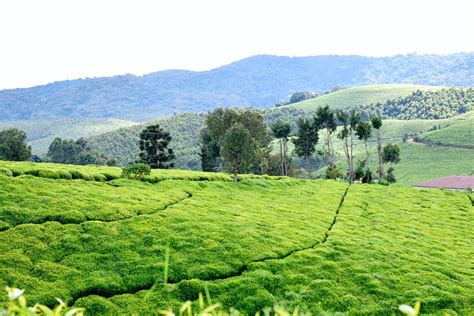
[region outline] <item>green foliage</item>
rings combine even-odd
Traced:
[[[224,160],[226,168],[234,174],[234,181],[237,182],[237,174],[248,172],[249,169],[254,163],[257,156],[258,145],[247,129],[240,123],[236,123],[226,132],[225,137],[222,143],[222,156]]]
[[[127,178],[133,178],[141,180],[147,175],[151,175],[151,168],[149,165],[142,163],[134,163],[136,164],[131,164],[122,168],[122,172],[121,176]]]
[[[394,173],[394,169],[395,168],[391,167],[387,170],[387,172],[385,176],[385,180],[389,183],[395,183],[396,181],[396,179]]]
[[[367,104],[359,108],[366,113],[371,114],[380,113],[383,118],[402,119],[406,120],[415,119],[440,119],[447,118],[462,114],[474,109],[474,88],[465,89],[450,88],[431,91],[424,91],[418,90],[413,92],[407,96],[389,100],[382,103],[371,104]]]
[[[276,122],[271,125],[271,128],[273,136],[278,139],[285,138],[285,140],[289,136],[291,131],[291,127],[289,123],[287,123],[280,119],[279,118]]]
[[[319,138],[318,133],[319,132],[317,127],[313,120],[309,119],[300,118],[298,122],[298,130],[295,138],[292,139],[292,141],[295,146],[295,150],[296,155],[306,160],[307,166],[308,178],[312,177],[311,176],[311,171],[310,158],[316,151],[316,146],[318,142]]]
[[[88,146],[86,139],[81,138],[75,141],[71,139],[67,139],[55,138],[50,145],[48,150],[47,157],[51,162],[69,164],[85,165],[94,164],[101,165],[105,165],[107,160],[104,156],[99,156],[92,152]]]
[[[15,128],[9,128],[0,132],[0,160],[23,161],[31,159],[31,147],[26,145],[26,132],[22,131]]]
[[[64,139],[78,139],[82,137],[89,137],[109,132],[125,127],[129,127],[138,124],[130,121],[114,119],[85,119],[73,118],[71,119],[47,120],[24,120],[18,121],[0,122],[0,130],[11,128],[16,128],[25,131],[27,135],[27,143],[31,146],[33,155],[41,157],[45,156],[52,141],[58,137]]]
[[[148,164],[152,168],[166,169],[175,167],[172,161],[175,157],[173,150],[167,147],[172,139],[169,132],[164,131],[158,123],[154,125],[151,125],[142,130],[140,134],[139,147],[141,151],[139,155],[141,162]]]
[[[264,162],[263,148],[267,145],[268,141],[267,127],[261,114],[256,111],[249,109],[240,110],[232,108],[224,109],[218,108],[210,113],[206,119],[205,127],[201,131],[201,165],[205,166],[207,170],[220,170],[217,164],[223,163],[225,169],[234,172],[234,180],[236,180],[235,172],[261,172],[261,167]],[[237,144],[242,144],[242,149],[237,148]],[[249,143],[242,143],[245,141]]]
[[[390,143],[383,147],[383,162],[386,163],[391,163],[389,164],[395,163],[395,164],[400,162],[400,148],[398,144],[394,144]]]
[[[341,177],[342,175],[341,171],[335,166],[328,166],[328,168],[326,170],[326,174],[325,178],[328,179],[337,179]]]

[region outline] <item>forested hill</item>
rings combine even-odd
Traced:
[[[449,55],[400,55],[389,57],[333,56],[295,57],[281,57],[264,55],[251,57],[209,71],[197,72],[174,70],[157,72],[142,76],[126,75],[120,76],[63,81],[25,89],[0,90],[0,121],[25,120],[44,120],[64,118],[115,118],[144,121],[178,112],[204,112],[219,106],[243,106],[268,107],[288,98],[290,94],[296,91],[310,91],[321,92],[329,90],[335,86],[352,86],[389,83],[408,83],[428,85],[457,86],[474,86],[474,53],[461,53]]]

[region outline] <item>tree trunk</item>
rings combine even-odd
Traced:
[[[289,172],[288,171],[289,167],[288,165],[287,148],[287,141],[286,137],[283,141],[284,158],[284,162],[285,170],[284,175],[287,176],[288,176]]]
[[[365,140],[366,156],[367,154],[366,163],[366,170],[369,170],[370,160],[370,155],[368,147],[368,140]]]
[[[348,166],[348,172],[349,182],[351,182],[350,177],[351,179],[351,167],[350,154],[349,150],[348,137],[344,137],[343,142],[343,147],[347,162]]]
[[[284,160],[283,145],[283,139],[280,139],[280,156],[281,166],[281,170],[283,177],[285,174],[285,164]]]
[[[310,157],[308,156],[309,157],[305,157],[306,161],[306,166],[308,175],[308,179],[311,179],[311,166]]]
[[[380,132],[380,129],[377,129],[377,148],[378,152],[379,168],[379,181],[384,176],[384,172],[382,154],[382,144]]]
[[[353,156],[353,132],[351,128],[350,135],[350,141],[349,160],[349,181],[351,184],[354,180],[354,175]]]

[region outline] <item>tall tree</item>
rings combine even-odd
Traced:
[[[21,161],[29,160],[31,157],[31,147],[26,144],[27,137],[25,132],[14,128],[10,128],[2,131],[0,131],[0,160]]]
[[[241,123],[235,123],[226,133],[223,140],[222,153],[228,170],[234,174],[233,181],[238,182],[238,174],[246,172],[249,167],[253,163],[257,155],[258,146],[255,140],[251,135],[247,128]]]
[[[343,147],[344,153],[346,157],[346,161],[348,166],[348,174],[349,182],[352,182],[352,177],[351,158],[351,149],[349,141],[350,133],[351,133],[350,128],[350,118],[349,113],[339,109],[336,113],[337,120],[343,125],[337,136],[343,143]]]
[[[394,168],[392,167],[392,163],[398,163],[400,160],[400,149],[398,145],[390,143],[383,147],[383,162],[387,162],[389,163],[389,167],[385,176],[385,179],[390,183],[395,183],[396,179],[394,173]]]
[[[279,118],[271,127],[272,133],[275,138],[279,140],[280,148],[280,154],[282,173],[283,176],[288,176],[289,165],[287,152],[287,148],[288,138],[291,131],[291,127],[290,124],[283,121]]]
[[[141,162],[146,163],[152,168],[168,169],[173,167],[174,163],[171,162],[175,157],[172,149],[167,147],[172,139],[169,133],[165,131],[157,124],[155,125],[151,125],[142,130],[140,134],[139,147],[141,151],[139,155]]]
[[[375,130],[376,128],[377,140],[378,161],[379,165],[378,170],[378,173],[379,179],[382,179],[384,175],[383,159],[382,148],[381,130],[382,124],[382,119],[378,116],[373,116],[371,120],[372,125]]]
[[[201,139],[201,165],[209,171],[216,171],[221,170],[222,160],[222,149],[226,132],[237,123],[241,123],[249,132],[252,137],[257,143],[259,147],[266,147],[269,141],[267,127],[261,114],[256,111],[251,109],[217,108],[207,116],[205,127],[200,131]],[[261,171],[265,161],[256,161],[253,170]],[[262,153],[260,160],[265,158]]]
[[[350,111],[349,118],[350,123],[349,124],[349,139],[350,137],[349,146],[349,153],[350,161],[349,174],[350,182],[354,181],[355,177],[354,164],[354,156],[353,152],[354,146],[354,136],[357,126],[360,121],[360,112],[359,112],[354,109]]]
[[[318,134],[318,129],[316,125],[311,119],[303,118],[298,119],[298,129],[296,137],[292,140],[295,146],[295,152],[300,158],[304,158],[306,162],[306,167],[309,180],[311,177],[311,162],[310,157],[315,153],[316,149],[316,145],[319,139]]]
[[[314,118],[314,122],[319,129],[325,129],[325,151],[326,159],[328,164],[331,168],[335,167],[335,156],[332,141],[332,134],[336,131],[337,123],[333,112],[328,105],[321,107],[321,106],[317,108],[316,113]]]
[[[371,123],[370,121],[359,121],[359,122],[356,127],[356,135],[358,136],[359,140],[364,140],[365,144],[366,154],[366,171],[370,170],[369,169],[370,161],[370,153],[368,143],[368,141],[371,136],[371,132],[372,128]]]

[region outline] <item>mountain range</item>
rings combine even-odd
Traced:
[[[156,72],[141,76],[127,75],[61,81],[29,88],[0,90],[0,121],[45,120],[73,118],[113,118],[137,121],[146,121],[181,112],[207,112],[218,106],[256,107],[261,108],[270,107],[279,102],[287,100],[290,94],[297,91],[311,91],[322,93],[336,86],[351,87],[360,85],[398,83],[444,86],[474,87],[474,53],[458,53],[449,55],[422,55],[414,54],[385,57],[345,56],[334,55],[303,57],[288,57],[264,55],[253,56],[209,71],[196,72],[184,70],[169,70]]]

